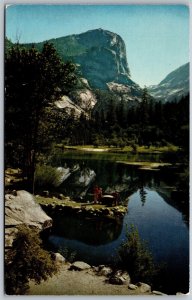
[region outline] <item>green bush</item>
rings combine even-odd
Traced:
[[[41,240],[38,233],[37,229],[30,229],[26,226],[22,225],[20,227],[12,247],[7,253],[5,261],[5,290],[6,294],[11,295],[21,295],[25,294],[29,288],[29,280],[34,280],[38,285],[42,280],[46,280],[50,276],[57,272],[57,268],[56,265],[52,259],[50,253],[42,248]]]
[[[35,186],[38,187],[49,188],[55,186],[57,186],[59,183],[61,172],[55,168],[50,166],[44,165],[37,165],[35,173]]]
[[[157,269],[154,263],[152,255],[149,250],[147,246],[146,242],[141,240],[137,229],[132,225],[130,229],[126,234],[126,238],[121,244],[117,252],[117,258],[119,267],[128,271],[133,281],[137,282],[138,281],[142,281],[150,283],[152,282],[152,280],[157,273]]]

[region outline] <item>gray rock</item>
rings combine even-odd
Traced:
[[[98,275],[105,276],[107,276],[111,274],[112,273],[112,269],[109,267],[104,266],[98,271]]]
[[[53,260],[59,263],[64,263],[65,262],[65,258],[59,253],[53,253],[52,256]]]
[[[152,290],[152,294],[157,295],[163,295],[161,296],[165,295],[167,295],[159,291],[154,290],[153,292]]]
[[[151,292],[151,286],[145,283],[140,282],[136,285],[139,287],[141,293],[150,292]]]
[[[109,283],[117,285],[122,285],[126,284],[124,279],[122,278],[124,277],[118,276],[114,276],[109,279]]]
[[[70,95],[72,99],[75,103],[76,105],[80,106],[80,108],[86,112],[87,110],[92,109],[95,105],[97,101],[96,97],[90,89],[90,87],[86,88],[74,91],[70,93]],[[83,80],[85,80],[84,78]]]
[[[177,296],[184,295],[186,294],[179,292],[176,293]]]
[[[16,196],[12,195],[5,195],[5,248],[11,247],[16,234],[18,230],[17,227],[20,225],[24,224],[28,226],[37,228],[41,231],[52,226],[52,219],[44,212],[40,206],[35,200],[33,196],[26,191],[22,190],[16,192]]]
[[[116,273],[112,275],[109,279],[109,283],[119,285],[129,285],[131,280],[130,281],[130,277],[128,273],[127,272],[117,271]]]
[[[92,266],[93,271],[97,272],[95,273],[99,272],[99,267],[97,266]]]
[[[72,263],[70,269],[71,270],[79,270],[79,271],[91,268],[92,267],[88,264],[84,262],[80,261],[75,261],[77,262]]]
[[[59,167],[56,169],[58,174],[58,179],[54,182],[54,186],[58,187],[58,186],[66,180],[71,174],[70,168],[67,168]]]
[[[98,266],[99,270],[100,270],[106,266],[104,265],[100,265]]]
[[[130,290],[136,290],[138,287],[137,286],[133,284],[129,284],[128,287]]]
[[[58,199],[63,200],[65,199],[64,195],[62,193],[58,195]]]

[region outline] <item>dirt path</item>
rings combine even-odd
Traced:
[[[113,285],[105,282],[107,278],[103,276],[99,276],[94,273],[93,269],[89,269],[80,271],[68,271],[69,266],[65,264],[60,268],[60,272],[51,278],[44,282],[36,286],[33,282],[30,282],[30,289],[28,295],[141,295],[139,288],[136,290],[130,290],[127,285]],[[146,293],[143,295],[150,295],[150,293]]]

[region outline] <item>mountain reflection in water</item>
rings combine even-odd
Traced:
[[[95,184],[103,188],[104,192],[109,193],[115,190],[119,191],[122,202],[128,202],[128,212],[120,222],[116,224],[112,222],[104,222],[100,220],[89,220],[59,215],[54,218],[54,225],[53,230],[49,238],[49,242],[56,250],[67,247],[71,251],[76,251],[76,259],[85,261],[93,265],[112,263],[117,249],[126,235],[127,225],[133,224],[138,228],[140,236],[147,242],[154,258],[157,263],[166,263],[166,269],[164,280],[163,291],[169,293],[174,293],[178,291],[184,292],[188,292],[189,286],[189,235],[187,218],[183,211],[172,198],[172,192],[175,187],[177,176],[176,171],[169,169],[165,169],[157,172],[141,170],[135,167],[116,163],[112,161],[93,159],[88,160],[78,159],[65,159],[66,166],[71,168],[75,165],[79,165],[78,171],[71,176],[59,187],[59,191],[74,197],[78,197],[83,192],[86,201],[93,201],[92,191]],[[96,174],[90,181],[86,179],[86,185],[83,184],[82,175],[79,186],[78,177],[82,172],[86,168],[86,174],[92,171]]]

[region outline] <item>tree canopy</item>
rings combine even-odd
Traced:
[[[35,154],[37,150],[37,142],[38,128],[40,120],[43,116],[43,109],[51,103],[58,99],[63,95],[68,95],[71,90],[78,84],[78,74],[76,65],[69,62],[64,63],[58,55],[52,44],[45,43],[41,52],[34,48],[27,49],[17,44],[10,48],[5,55],[5,144],[7,147],[7,155],[12,150],[12,155],[17,160],[25,171],[27,177],[31,180],[34,173],[34,166]],[[15,149],[21,149],[20,152]]]

